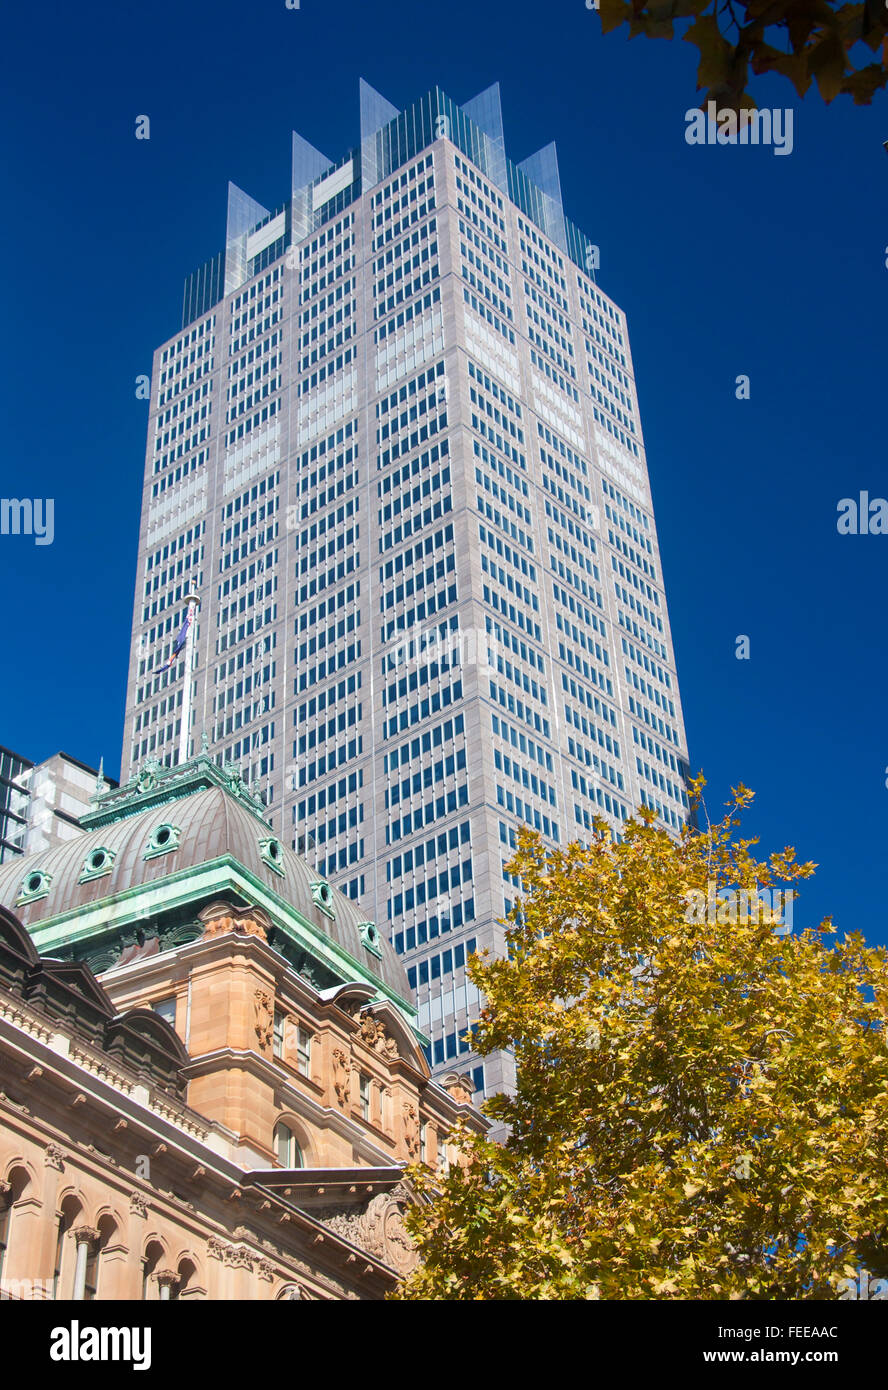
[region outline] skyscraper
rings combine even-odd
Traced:
[[[182,327],[154,356],[122,776],[149,755],[175,760],[183,693],[182,660],[163,673],[191,588],[201,595],[193,674],[192,742],[203,734],[219,760],[239,762],[279,833],[376,922],[405,960],[435,1070],[458,1064],[487,1092],[510,1082],[509,1058],[474,1058],[463,1036],[478,1003],[464,970],[467,952],[505,945],[501,920],[516,896],[505,867],[520,823],[534,825],[552,845],[587,836],[596,813],[618,827],[644,801],[674,831],[686,816],[686,746],[625,317],[595,283],[598,249],[565,217],[554,145],[515,165],[506,155],[497,86],[460,107],[438,89],[401,113],[362,82],[360,146],[333,162],[294,133],[290,195],[270,211],[230,184],[225,249],[186,281]]]
[[[97,771],[62,751],[37,765],[0,745],[0,865],[12,857],[36,852],[49,846],[65,842],[80,833],[79,818],[91,809],[91,799],[96,790]],[[108,778],[104,784],[116,787],[117,783]]]

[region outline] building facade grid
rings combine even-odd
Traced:
[[[438,90],[401,114],[363,95],[361,147],[299,188],[295,156],[293,197],[273,214],[231,195],[226,253],[185,285],[186,323],[154,357],[122,776],[148,755],[175,760],[182,706],[182,662],[163,673],[190,588],[199,592],[191,738],[206,735],[212,753],[242,766],[279,833],[379,924],[406,962],[435,1071],[459,1063],[487,1093],[511,1083],[508,1057],[476,1058],[465,1036],[480,1000],[464,969],[471,950],[504,951],[503,921],[519,892],[505,868],[522,822],[537,828],[551,845],[588,837],[596,814],[619,828],[642,802],[674,833],[687,818],[686,743],[625,315],[594,282],[595,249],[563,215],[553,151],[516,166],[505,157],[495,103],[485,102],[486,129]]]

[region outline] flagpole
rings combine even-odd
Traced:
[[[188,624],[185,647],[185,682],[183,697],[178,757],[179,766],[188,760],[192,699],[192,671],[196,607],[199,603],[199,595],[193,591],[187,595],[188,608],[187,613]]]

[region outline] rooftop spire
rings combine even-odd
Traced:
[[[542,211],[546,225],[544,229],[549,237],[565,250],[567,245],[564,213],[556,146],[552,142],[521,162],[518,167],[537,187],[542,195]]]
[[[508,192],[507,166],[500,89],[497,81],[468,102],[463,104],[462,109],[466,116],[477,125],[484,137],[484,156],[485,170],[492,181],[504,192]]]
[[[269,211],[233,183],[229,181],[226,238],[225,265],[225,294],[229,293],[243,283],[246,276],[246,245],[247,235],[254,226],[268,216]]]
[[[377,132],[401,113],[362,78],[359,78],[359,87],[362,164],[362,188],[365,190],[375,185],[379,180],[380,175],[376,136]]]

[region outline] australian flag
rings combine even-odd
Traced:
[[[172,667],[185,646],[188,634],[193,619],[194,611],[190,603],[186,617],[175,641],[171,655],[167,663],[158,669],[158,674]]]

